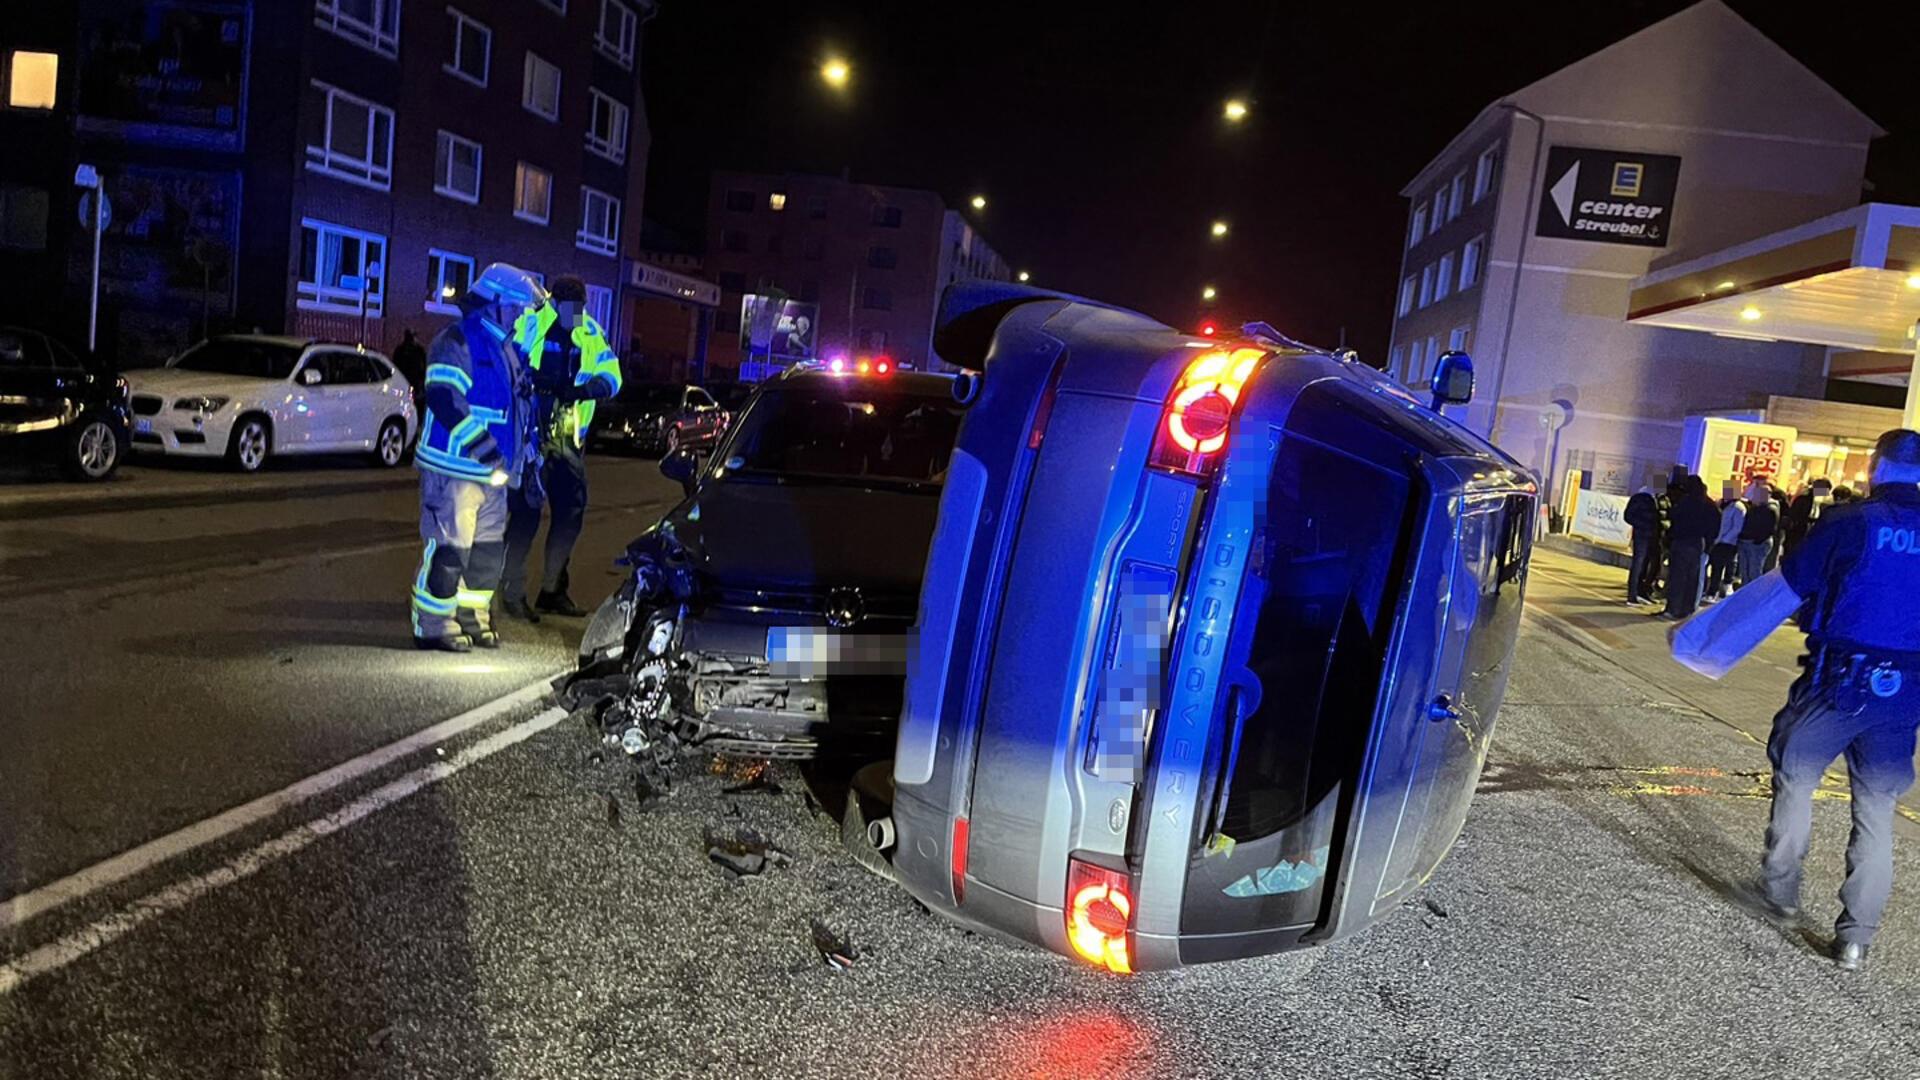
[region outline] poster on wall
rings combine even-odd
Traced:
[[[1598,541],[1626,546],[1631,543],[1631,531],[1624,518],[1628,497],[1590,489],[1582,489],[1578,492],[1575,514],[1569,531]]]
[[[811,359],[815,356],[818,321],[818,304],[747,293],[743,298],[740,325],[740,349],[747,353],[762,353],[790,360]]]
[[[1717,495],[1728,483],[1742,488],[1756,476],[1779,478],[1785,476],[1798,431],[1792,427],[1718,417],[1697,417],[1688,419],[1683,441],[1683,462],[1706,482],[1709,492]]]
[[[78,125],[82,131],[115,136],[136,142],[238,149],[242,146],[249,23],[248,8],[242,5],[181,0],[124,1],[87,6],[81,30]]]
[[[1554,146],[1549,149],[1537,229],[1538,236],[1638,246],[1666,247],[1671,230],[1680,157],[1623,151]]]

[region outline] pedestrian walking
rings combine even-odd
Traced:
[[[1738,535],[1738,581],[1743,586],[1757,580],[1766,571],[1765,564],[1778,526],[1778,516],[1772,505],[1771,494],[1763,484],[1757,482],[1749,487],[1745,495],[1746,505],[1743,524]]]
[[[1719,505],[1719,530],[1708,552],[1708,576],[1703,592],[1704,599],[1711,601],[1721,598],[1730,588],[1733,577],[1740,535],[1744,524],[1746,507],[1730,484],[1723,486],[1723,497]]]
[[[1879,438],[1872,460],[1871,498],[1827,509],[1803,543],[1789,552],[1780,565],[1785,584],[1811,607],[1805,668],[1774,722],[1767,749],[1773,768],[1772,805],[1759,889],[1771,913],[1784,920],[1798,918],[1803,861],[1809,846],[1812,796],[1828,766],[1841,754],[1847,758],[1852,826],[1831,956],[1844,970],[1863,967],[1891,890],[1895,801],[1912,785],[1920,702],[1920,621],[1912,610],[1920,579],[1920,432],[1894,429]]]
[[[1707,547],[1719,533],[1721,514],[1708,493],[1704,482],[1698,475],[1688,475],[1676,485],[1676,494],[1670,512],[1670,532],[1671,540],[1666,605],[1661,617],[1683,620],[1696,610],[1701,598]]]
[[[537,622],[541,612],[574,617],[588,614],[568,596],[566,571],[571,552],[583,527],[588,495],[585,456],[586,438],[597,400],[615,396],[623,385],[620,365],[597,322],[586,312],[586,283],[575,275],[560,275],[551,282],[551,302],[525,314],[514,328],[514,340],[529,365],[534,391],[534,436],[539,442],[542,459],[539,487],[528,486],[509,496],[502,608],[510,615]],[[551,509],[540,590],[530,604],[526,596],[528,558],[541,521],[543,501],[535,495],[541,489]]]
[[[1661,518],[1657,500],[1651,487],[1643,486],[1629,499],[1623,515],[1624,520],[1631,530],[1631,558],[1627,587],[1627,603],[1634,605],[1651,603],[1659,569]]]

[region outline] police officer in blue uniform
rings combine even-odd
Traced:
[[[1891,890],[1894,803],[1915,781],[1916,728],[1920,728],[1920,620],[1913,613],[1920,586],[1920,433],[1902,428],[1879,438],[1873,459],[1871,498],[1830,510],[1779,566],[1787,585],[1810,606],[1806,667],[1774,721],[1767,751],[1774,770],[1772,807],[1760,884],[1764,900],[1776,918],[1797,919],[1802,866],[1809,842],[1812,794],[1831,761],[1845,754],[1851,786],[1852,830],[1831,957],[1846,971],[1862,967]]]

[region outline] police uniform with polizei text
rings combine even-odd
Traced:
[[[1891,890],[1895,801],[1913,784],[1916,728],[1920,726],[1920,620],[1913,608],[1920,591],[1920,489],[1910,483],[1876,484],[1871,499],[1826,511],[1816,528],[1780,562],[1781,572],[1794,593],[1810,602],[1806,667],[1774,722],[1767,749],[1773,768],[1773,800],[1761,881],[1769,901],[1785,910],[1798,910],[1802,862],[1808,850],[1812,794],[1835,757],[1846,757],[1851,787],[1852,833],[1847,852],[1847,874],[1840,896],[1844,910],[1836,924],[1836,946],[1866,946],[1877,929]]]

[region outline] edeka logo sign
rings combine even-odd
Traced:
[[[1557,146],[1549,149],[1545,178],[1547,189],[1536,224],[1538,236],[1640,246],[1665,247],[1672,229],[1673,203],[1681,158],[1671,156]]]

